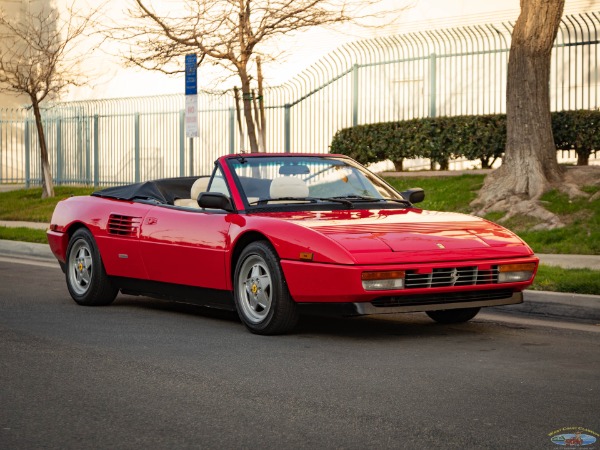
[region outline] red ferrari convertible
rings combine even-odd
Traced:
[[[109,305],[119,293],[145,295],[237,311],[239,317],[252,333],[275,334],[291,331],[304,307],[348,315],[377,314],[425,311],[433,320],[444,323],[463,322],[472,319],[482,307],[522,303],[522,290],[532,283],[539,262],[530,248],[513,233],[494,223],[470,215],[422,210],[412,206],[425,198],[422,189],[411,189],[401,193],[351,159],[340,155],[288,154],[244,154],[219,157],[211,176],[163,179],[101,190],[85,197],[72,197],[57,204],[48,233],[49,244],[66,275],[67,288],[75,301],[82,305]]]

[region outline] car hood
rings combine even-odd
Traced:
[[[282,218],[313,230],[330,238],[360,259],[360,254],[392,252],[405,261],[409,252],[412,260],[428,259],[443,260],[463,259],[467,257],[480,258],[528,256],[533,253],[526,244],[512,232],[496,224],[477,217],[458,213],[438,212],[414,209],[399,209],[397,210],[374,210],[311,212],[294,213]]]

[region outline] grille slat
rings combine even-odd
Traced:
[[[458,286],[466,286],[497,283],[498,275],[498,269],[496,265],[489,269],[481,270],[476,266],[469,266],[465,267],[455,267],[435,268],[429,273],[419,273],[410,270],[406,270],[405,287],[407,289]]]
[[[115,214],[111,214],[109,218],[107,228],[109,234],[127,237],[136,237],[141,221],[141,217],[137,217],[127,216]]]

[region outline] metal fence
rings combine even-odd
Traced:
[[[286,84],[266,89],[267,151],[304,152],[326,152],[333,136],[339,129],[359,124],[437,116],[505,113],[506,72],[512,22],[427,31],[360,41],[346,44],[320,60]],[[51,105],[42,112],[54,178],[57,184],[71,183],[101,185],[111,185],[163,177],[210,173],[214,160],[221,155],[238,151],[240,147],[232,93],[226,92],[220,95],[205,93],[199,95],[199,138],[185,139],[184,95],[59,103]],[[553,110],[599,108],[599,34],[600,13],[591,12],[564,17],[553,50],[551,77],[551,103]],[[40,184],[39,146],[32,113],[25,109],[0,110],[0,183]]]

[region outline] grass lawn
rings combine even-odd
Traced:
[[[8,227],[0,226],[0,239],[9,240],[38,243],[48,243],[45,230],[34,229],[21,227]]]
[[[564,292],[581,294],[600,295],[600,271],[585,269],[567,269],[541,265],[538,270],[534,283],[530,289],[534,290]]]
[[[96,190],[92,187],[56,186],[54,198],[41,199],[42,192],[42,188],[37,188],[25,189],[0,193],[0,220],[32,221],[33,222],[50,222],[51,216],[56,204],[61,200],[72,196],[81,195],[88,195]]]
[[[386,178],[386,181],[399,191],[402,191],[414,187],[419,187],[425,190],[425,200],[417,205],[419,208],[431,210],[460,212],[469,214],[470,210],[469,204],[476,196],[484,181],[484,175],[473,175],[465,174],[465,175],[446,177],[394,177]]]

